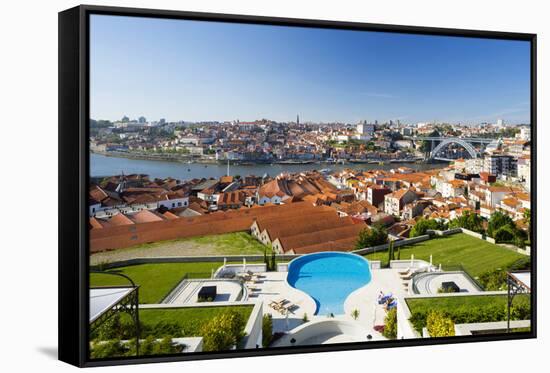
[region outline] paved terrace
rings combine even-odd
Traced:
[[[270,313],[273,318],[273,326],[274,332],[287,332],[303,324],[304,313],[310,321],[327,320],[327,315],[315,315],[316,305],[313,299],[305,293],[292,287],[286,282],[287,272],[266,272],[259,274],[257,281],[253,284],[248,285],[250,300],[261,300],[264,305],[264,313]],[[359,327],[366,328],[375,340],[384,338],[373,329],[374,325],[384,325],[385,310],[378,304],[377,299],[380,291],[386,294],[391,293],[396,297],[401,298],[406,295],[403,284],[404,281],[400,279],[398,269],[372,269],[372,279],[370,283],[352,293],[346,300],[344,305],[345,315],[335,315],[336,320],[344,320],[356,322]],[[288,302],[285,306],[294,305],[292,311],[286,316],[270,306],[271,302],[280,300],[285,298]],[[353,338],[348,339],[344,336],[336,336],[327,339],[324,343],[353,342]],[[359,316],[356,321],[350,316],[354,309],[359,310]]]

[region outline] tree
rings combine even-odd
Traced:
[[[270,269],[270,265],[267,255],[267,247],[264,247],[264,262],[266,265],[266,270],[269,271]]]
[[[461,215],[461,216],[453,220],[449,223],[449,228],[463,228],[479,233],[484,233],[483,220],[480,215],[466,211]]]
[[[120,319],[120,313],[117,313],[108,319],[97,329],[92,337],[94,337],[99,341],[104,341],[123,338],[123,326]]]
[[[513,221],[508,215],[503,213],[499,211],[495,211],[491,216],[489,220],[488,225],[487,234],[491,237],[495,238],[496,231],[503,227],[507,225],[514,225]]]
[[[494,232],[494,236],[493,237],[497,243],[504,242],[510,242],[514,241],[515,235],[515,234],[514,230],[512,226],[508,224],[499,228]]]
[[[243,336],[243,331],[245,324],[243,317],[238,313],[231,311],[217,316],[213,318],[201,328],[201,334],[203,338],[203,351],[219,351],[228,350],[239,343]]]
[[[393,240],[391,241],[390,241],[388,249],[388,263],[389,263],[393,260],[395,260],[394,251],[394,244]]]
[[[531,239],[531,210],[527,208],[527,210],[526,208],[523,215],[524,219],[524,220],[527,226],[528,238],[529,242]]]
[[[360,314],[359,310],[358,309],[354,309],[351,314],[352,318],[355,320],[357,320]]]
[[[366,247],[370,247],[380,245],[386,243],[388,236],[386,231],[384,228],[377,226],[372,227],[363,229],[360,233],[356,245],[356,249],[362,249]]]
[[[94,343],[92,348],[90,352],[91,358],[95,359],[104,358],[108,358],[124,356],[127,350],[123,345],[120,340],[108,340],[110,341]]]
[[[269,314],[265,314],[263,315],[262,324],[262,345],[264,348],[269,346],[272,340],[273,336],[273,329],[272,316]]]
[[[443,230],[446,228],[445,224],[435,219],[424,219],[422,218],[413,226],[410,232],[409,237],[416,237],[427,234],[427,230]]]
[[[271,270],[275,271],[276,269],[276,256],[275,251],[272,251],[271,260]]]
[[[427,328],[429,333],[431,337],[438,337],[455,336],[455,331],[454,322],[450,318],[445,316],[442,312],[438,311],[432,311],[428,314],[427,321]]]
[[[384,320],[384,328],[382,333],[384,337],[388,338],[389,339],[396,339],[397,337],[397,312],[396,308],[391,308],[387,313]]]

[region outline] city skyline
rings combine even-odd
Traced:
[[[91,82],[90,98],[92,118],[115,120],[125,115],[135,119],[142,115],[150,119],[164,118],[168,121],[222,121],[239,119],[245,121],[266,118],[282,122],[292,121],[298,112],[302,121],[354,123],[363,120],[384,122],[391,120],[411,123],[431,121],[474,124],[502,119],[511,124],[530,123],[530,55],[528,42],[433,36],[217,23],[190,21],[102,16],[93,15],[91,19]]]

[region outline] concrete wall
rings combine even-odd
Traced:
[[[243,268],[243,264],[226,264],[225,266],[221,266],[214,274],[214,278],[222,278],[226,275],[234,275],[240,272],[242,272]],[[254,263],[246,263],[246,271],[251,271],[255,273],[261,272],[265,272],[267,271],[265,262],[260,264]]]
[[[429,234],[432,234],[438,236],[446,236],[459,233],[462,233],[462,228],[455,228],[453,229],[449,229],[444,231],[438,230],[427,230],[428,235]]]
[[[390,268],[395,269],[417,268],[430,268],[430,263],[423,260],[415,259],[411,260],[409,259],[406,259],[402,260],[394,260],[390,261]],[[435,269],[435,265],[434,267],[432,264],[431,269]]]
[[[263,255],[229,255],[225,256],[191,256],[169,257],[154,257],[136,258],[101,264],[102,269],[107,269],[133,265],[152,263],[183,263],[206,262],[223,262],[225,258],[229,262],[242,262],[244,258],[248,261],[263,261]],[[293,259],[301,255],[295,255],[285,254],[283,255],[277,255],[276,259],[285,261]],[[99,265],[89,267],[92,269],[97,269]],[[250,266],[254,265],[258,265],[258,263],[250,263]],[[243,265],[241,264],[233,263],[236,265]],[[248,263],[246,267],[250,267]]]
[[[245,333],[246,335],[243,340],[243,348],[248,349],[262,348],[263,330],[263,302],[256,303],[248,321],[245,328]]]
[[[298,346],[310,338],[325,334],[344,334],[353,337],[359,341],[368,342],[367,335],[371,333],[365,326],[358,322],[344,320],[330,319],[329,320],[311,321],[300,326],[294,329],[292,333],[286,335],[273,343],[273,347],[291,346],[293,344],[290,341],[293,337],[296,341],[294,345]]]
[[[421,336],[414,328],[409,321],[411,314],[409,309],[404,298],[398,298],[397,301],[397,339],[403,339],[420,338]]]
[[[468,324],[455,324],[455,336],[471,335],[475,331],[481,331],[500,330],[507,329],[507,321],[501,321],[497,322],[474,323]],[[526,328],[531,326],[531,320],[510,320],[510,328]]]
[[[479,234],[481,233],[474,232],[464,228],[460,228],[462,232],[463,233],[476,238],[484,240],[493,244],[495,244],[496,243],[494,239],[485,235]]]

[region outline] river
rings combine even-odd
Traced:
[[[171,177],[182,180],[187,180],[195,178],[217,178],[227,174],[227,165],[219,164],[207,164],[193,163],[189,164],[176,162],[143,160],[108,156],[97,154],[90,154],[90,173],[91,177],[118,175],[122,173],[127,174],[139,173],[148,175],[152,178],[162,178]],[[294,173],[309,170],[329,169],[333,172],[347,168],[362,170],[382,169],[387,170],[403,166],[418,170],[441,168],[443,164],[417,164],[413,163],[401,164],[397,163],[380,165],[376,164],[357,164],[349,163],[344,165],[340,164],[302,164],[296,165],[280,164],[230,165],[230,175],[239,175],[243,176],[250,175],[261,176],[265,174],[275,176],[283,172]]]

